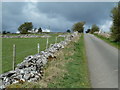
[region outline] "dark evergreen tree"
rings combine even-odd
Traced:
[[[38,29],[38,33],[41,33],[42,32],[42,28],[41,27]]]

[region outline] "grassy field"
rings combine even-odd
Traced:
[[[66,48],[61,50],[56,54],[57,58],[58,59],[56,59],[49,61],[44,70],[44,72],[45,72],[43,77],[42,80],[32,83],[31,81],[30,83],[26,82],[23,84],[14,84],[7,87],[10,88],[89,88],[91,87],[89,77],[87,64],[85,52],[84,41],[83,36],[81,37],[82,38],[78,37],[74,40],[73,41],[75,42],[71,42]]]
[[[114,42],[109,39],[99,35],[95,34],[94,35],[108,43],[113,46],[119,49],[120,49],[120,42]]]
[[[12,56],[13,52],[13,44],[17,45],[16,46],[16,62],[17,64],[23,61],[24,58],[29,55],[33,55],[37,53],[37,45],[39,42],[40,46],[40,50],[45,50],[46,46],[46,38],[3,38],[2,41],[2,69],[3,67],[2,71],[3,73],[8,71],[12,69],[12,62],[13,54]],[[49,45],[52,44],[54,44],[55,43],[55,39],[57,35],[51,35],[53,36],[49,38]],[[65,38],[58,38],[58,42],[59,42]]]

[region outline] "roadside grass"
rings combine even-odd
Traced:
[[[13,50],[13,44],[17,45],[16,46],[16,64],[17,64],[23,61],[23,60],[26,56],[31,55],[37,54],[37,46],[38,42],[40,45],[40,49],[41,51],[46,49],[46,38],[2,38],[2,73],[6,72],[12,69],[12,62],[13,58],[12,60],[13,56],[12,58]],[[53,36],[49,38],[49,43],[48,47],[50,44],[54,44],[55,42],[56,36]],[[58,42],[61,42],[59,41],[64,40],[64,38],[60,37],[62,38],[58,38]]]
[[[45,67],[44,71],[44,75],[42,79],[43,80],[41,80],[37,82],[26,82],[23,84],[14,84],[7,87],[8,88],[89,88],[91,87],[89,77],[87,63],[85,52],[84,40],[83,34],[81,37],[77,37],[74,41],[73,39],[74,42],[71,42],[66,48],[59,51],[56,55],[57,58],[50,61],[48,63]]]
[[[120,49],[120,42],[116,42],[112,41],[108,38],[106,38],[100,35],[94,34],[95,36],[103,40],[113,46],[119,49]]]
[[[60,87],[65,88],[89,88],[90,86],[88,75],[87,64],[85,56],[85,50],[84,46],[83,35],[80,40],[76,43],[75,43],[73,48],[71,49],[68,49],[68,52],[72,52],[70,51],[73,49],[74,54],[72,55],[66,55],[65,58],[67,60],[69,60],[68,63],[65,64],[65,68],[67,72],[68,73],[65,73],[63,77],[57,78],[56,79],[56,83],[50,83],[49,82],[48,87],[53,88],[51,87],[58,88],[62,88]]]

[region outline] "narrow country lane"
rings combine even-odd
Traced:
[[[100,39],[99,39],[93,35],[89,34],[85,34],[84,36],[85,40],[86,52],[88,61],[88,65],[90,74],[90,78],[91,82],[93,88],[118,88],[118,50]]]

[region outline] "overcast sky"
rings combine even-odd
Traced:
[[[34,28],[38,28],[41,27],[45,29],[49,29],[50,26],[50,30],[54,32],[63,32],[67,30],[67,29],[71,29],[72,26],[75,22],[84,21],[86,22],[85,29],[89,28],[92,24],[97,24],[101,29],[105,31],[109,31],[109,29],[112,23],[112,21],[111,16],[110,18],[112,8],[117,4],[113,2],[55,2],[57,3],[53,2],[3,2],[2,5],[2,26],[3,30],[14,32],[16,32],[18,27],[25,22],[33,22]]]

